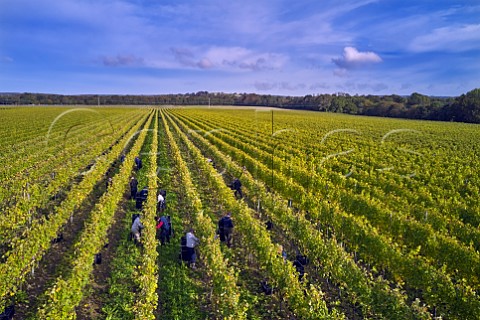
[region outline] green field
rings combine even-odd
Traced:
[[[379,118],[261,108],[208,107],[112,108],[13,107],[0,109],[2,122],[0,216],[0,311],[14,304],[16,319],[291,319],[480,319],[480,178],[480,125]],[[128,240],[132,214],[136,212],[128,184],[132,175],[151,190],[142,212],[142,247]],[[156,195],[158,189],[167,189],[167,214],[172,216],[175,234],[171,243],[161,247],[155,233]],[[197,269],[191,269],[179,263],[180,237],[192,226],[200,240]],[[215,237],[218,220],[226,212],[231,212],[235,224],[232,247],[227,247]],[[229,186],[237,176],[243,184],[243,199],[237,199]],[[301,280],[293,264],[298,254],[308,257]],[[274,289],[272,295],[263,294],[260,284],[264,280]],[[139,171],[134,170],[134,157],[140,155],[144,165]],[[93,264],[94,255],[102,253],[102,264]]]

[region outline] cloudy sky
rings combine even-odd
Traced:
[[[0,0],[0,92],[36,92],[70,94],[88,93],[97,94],[136,94],[183,93],[200,91],[298,95],[341,92],[353,94],[410,94],[414,92],[430,95],[455,96],[480,87],[480,2],[471,0],[259,0],[164,0]]]

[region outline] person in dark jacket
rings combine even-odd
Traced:
[[[15,305],[13,304],[8,306],[7,306],[4,311],[4,312],[0,314],[0,320],[11,320],[14,318],[15,312]]]
[[[299,254],[296,257],[296,259],[293,264],[293,265],[296,269],[296,270],[299,274],[299,281],[303,281],[303,279],[305,272],[305,267],[308,263],[309,261],[307,257]]]
[[[243,198],[243,195],[241,189],[242,185],[239,179],[237,178],[235,178],[232,184],[232,189],[234,190],[234,194],[236,198]]]
[[[231,215],[232,214],[228,213],[225,215],[219,220],[218,225],[218,229],[217,233],[218,233],[220,237],[220,241],[226,243],[229,248],[231,246],[232,238],[232,232],[234,227],[233,222],[231,218]]]
[[[147,200],[148,192],[148,187],[146,186],[136,194],[136,209],[141,210],[143,207],[143,203]]]
[[[134,199],[137,193],[138,189],[138,182],[136,178],[135,177],[131,177],[130,184],[131,195],[130,198],[133,199]]]
[[[135,160],[135,168],[136,170],[140,170],[142,167],[142,161],[140,157],[138,156],[136,156],[134,162]]]

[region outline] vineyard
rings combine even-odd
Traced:
[[[0,150],[2,183],[0,193],[0,312],[18,319],[480,319],[480,126],[470,124],[388,119],[337,114],[262,108],[180,107],[144,108],[118,107],[9,107],[0,109],[2,124]],[[192,227],[199,240],[196,268],[190,268],[180,260],[180,238]],[[224,245],[216,235],[218,219],[230,211],[234,225],[232,246]],[[174,232],[171,242],[160,245],[155,222],[158,215],[170,215]],[[138,181],[138,189],[149,188],[148,196],[140,211],[130,196],[129,182],[134,176]],[[132,214],[140,213],[143,226],[140,244],[131,240]],[[158,190],[167,190],[165,213],[157,213]],[[242,197],[238,197],[230,187],[236,177],[242,182]],[[136,169],[136,156],[144,165]]]

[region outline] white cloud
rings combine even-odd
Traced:
[[[196,64],[199,68],[204,69],[209,69],[214,67],[214,65],[209,59],[205,58],[203,58]]]
[[[267,53],[257,52],[241,47],[218,47],[214,46],[206,50],[199,48],[172,48],[171,51],[173,53],[175,60],[183,66],[204,69],[215,69],[231,71],[246,70],[254,71],[265,70],[279,70],[285,65],[288,59],[285,55],[273,53]]]
[[[410,50],[417,52],[440,51],[458,52],[476,49],[480,49],[480,24],[470,24],[468,25],[443,27],[434,29],[431,33],[419,36],[413,39],[409,46]]]
[[[339,58],[332,59],[333,63],[335,63],[339,68],[344,69],[351,69],[371,64],[376,63],[382,62],[382,59],[376,53],[372,52],[359,52],[356,48],[352,47],[345,47],[343,56]]]

